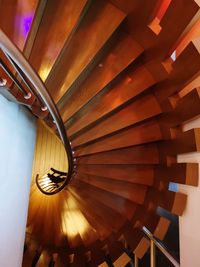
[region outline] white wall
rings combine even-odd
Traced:
[[[179,191],[187,194],[188,196],[186,209],[184,212],[183,216],[181,216],[179,220],[180,238],[180,249],[181,267],[200,267],[200,249],[199,251],[200,244],[200,230],[199,232],[200,224],[200,180],[198,187],[187,186],[183,185],[179,185]],[[178,162],[191,162],[200,163],[200,153],[196,152],[197,153],[193,153],[183,154],[178,156]],[[196,128],[200,127],[200,119],[196,119],[188,123],[184,126],[183,130],[188,130],[192,128]]]
[[[0,266],[5,267],[21,267],[22,261],[25,232],[27,214],[29,194],[30,181],[32,169],[32,162],[33,158],[36,128],[35,120],[31,114],[23,107],[9,101],[0,94]]]

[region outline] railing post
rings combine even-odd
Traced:
[[[135,253],[134,256],[134,267],[139,267],[139,261],[137,256],[136,255]]]
[[[150,240],[150,264],[151,262],[150,266],[152,267],[156,267],[156,263],[155,252],[156,249],[155,244],[153,240]]]
[[[153,236],[151,232],[145,227],[143,227],[143,231],[145,235],[149,238],[151,243],[150,242],[151,247],[150,250],[151,256],[151,267],[153,266],[155,267],[155,247],[157,247],[166,257],[175,267],[180,267],[180,265],[178,261],[170,254],[160,241],[156,240]],[[154,266],[153,264],[154,261]]]

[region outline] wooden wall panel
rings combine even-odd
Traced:
[[[34,157],[32,175],[33,179],[35,179],[36,175],[36,174],[43,175],[50,170],[51,166],[52,167],[61,171],[67,171],[68,167],[68,162],[65,150],[63,145],[56,135],[46,126],[39,119],[38,123],[37,136],[35,148],[35,153]]]

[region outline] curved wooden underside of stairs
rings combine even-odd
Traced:
[[[181,183],[195,186],[198,182],[198,165],[194,163],[177,163],[177,154],[200,151],[200,129],[182,130],[184,123],[200,115],[199,77],[200,71],[200,32],[199,28],[200,7],[198,1],[192,0],[169,1],[159,0],[144,1],[132,0],[109,0],[93,1],[89,0],[29,1],[14,1],[0,0],[0,27],[28,58],[30,63],[38,73],[48,89],[60,111],[77,160],[77,171],[68,187],[61,192],[53,196],[42,195],[33,183],[31,190],[28,224],[31,234],[27,236],[27,249],[24,256],[24,266],[29,266],[35,259],[39,259],[41,266],[47,266],[54,256],[57,266],[65,266],[66,262],[75,266],[97,266],[106,260],[111,260],[115,266],[124,266],[130,259],[130,255],[126,254],[127,248],[139,257],[143,256],[149,246],[149,242],[143,235],[141,227],[145,226],[160,240],[164,237],[170,222],[156,213],[157,207],[161,207],[177,215],[182,215],[186,201],[186,196],[180,193],[168,191],[169,182]],[[40,110],[40,105],[33,96],[29,101],[24,99],[21,92],[9,82],[10,91],[18,100],[31,106],[33,113],[42,119],[55,130],[49,114]],[[25,21],[26,17],[32,24],[28,35],[24,33]],[[169,56],[176,50],[177,57],[175,61]],[[0,75],[10,81],[1,70]],[[1,55],[4,61],[12,69],[6,59]]]

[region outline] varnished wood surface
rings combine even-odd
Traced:
[[[131,219],[136,209],[137,204],[129,200],[122,197],[123,196],[118,195],[113,192],[109,192],[105,190],[84,182],[85,181],[79,181],[78,186],[76,184],[76,188],[79,189],[87,194],[88,193],[92,194],[95,200],[101,203],[120,214],[124,217],[128,219]],[[85,213],[93,214],[93,211],[88,212],[88,211]],[[80,207],[82,210],[82,206],[80,202]],[[95,219],[95,213],[92,218]],[[102,230],[103,232],[103,227],[102,226]]]
[[[77,164],[130,164],[158,164],[159,162],[159,157],[158,148],[155,144],[151,144],[149,145],[137,146],[120,149],[112,151],[104,152],[86,156],[78,157],[77,162]]]
[[[65,104],[61,111],[61,114],[64,121],[67,121],[73,114],[79,110],[97,94],[104,88],[122,71],[142,53],[143,48],[128,35],[126,34],[120,34],[116,42],[109,53],[105,55],[100,62],[91,72],[87,79],[80,86],[65,102]]]
[[[81,190],[81,192],[77,186],[76,187],[72,187],[73,191],[75,191],[81,199],[81,202],[82,200],[84,204],[85,202],[87,206],[91,206],[95,209],[92,209],[94,214],[98,214],[97,215],[96,219],[98,220],[98,216],[103,220],[106,225],[107,230],[108,229],[111,229],[111,231],[116,231],[123,225],[124,219],[120,214],[106,205],[96,200],[87,197],[87,192]]]
[[[196,186],[198,185],[198,173],[199,167],[197,163],[179,163],[177,164],[175,163],[170,166],[166,168],[164,167],[157,167],[155,168],[156,172],[155,176],[161,176],[164,178],[162,179],[167,179],[173,182],[181,184],[184,184]]]
[[[120,196],[130,200],[138,204],[142,204],[144,200],[145,195],[147,188],[146,186],[142,185],[135,184],[124,181],[112,181],[114,180],[106,177],[104,179],[104,177],[89,175],[80,174],[77,178],[86,183],[91,184],[94,186],[105,190],[116,194]]]
[[[176,48],[176,53],[178,57],[189,43],[192,40],[194,40],[200,36],[200,27],[199,12],[197,12],[197,13],[188,25],[183,33],[180,38],[180,41],[177,47]]]
[[[130,261],[131,260],[129,256],[125,253],[123,253],[113,264],[115,267],[126,266]]]
[[[163,108],[165,106],[169,96],[170,96],[181,91],[184,87],[197,77],[198,77],[200,68],[200,46],[198,41],[193,41],[188,44],[188,45],[177,59],[172,65],[172,71],[171,71],[169,79],[160,86],[156,87],[155,93],[160,103],[163,104]],[[187,70],[189,71],[185,72],[185,68],[189,69]]]
[[[133,102],[126,107],[110,116],[99,123],[73,140],[72,144],[75,147],[85,143],[99,138],[122,129],[140,122],[151,117],[153,117],[162,112],[154,96],[149,94],[149,95],[140,98],[140,99]],[[94,116],[93,121],[98,120]],[[113,106],[110,103],[109,107]],[[94,113],[90,113],[94,115]]]
[[[167,155],[167,154],[172,156],[178,154],[192,152],[199,151],[200,149],[200,145],[199,141],[200,137],[200,129],[198,128],[194,129],[192,129],[185,132],[178,132],[174,139],[168,141],[164,141],[164,142],[160,144],[161,148],[162,149],[164,154]]]
[[[75,2],[71,0],[62,0],[57,2],[53,1],[47,1],[42,19],[40,25],[39,29],[37,33],[30,57],[30,61],[32,65],[39,74],[43,81],[45,81],[52,67],[60,53],[65,43],[76,24],[84,7],[88,0],[80,0]]]
[[[94,267],[110,259],[114,266],[122,267],[129,259],[124,252],[125,242],[138,257],[142,257],[148,248],[150,243],[142,236],[142,229],[144,225],[158,237],[163,239],[169,226],[169,221],[157,215],[155,210],[159,206],[179,216],[183,213],[186,202],[186,195],[168,191],[169,183],[174,182],[194,186],[198,184],[198,165],[193,163],[177,164],[176,155],[200,150],[199,128],[183,132],[183,126],[187,121],[199,116],[199,95],[200,51],[198,31],[200,8],[196,0],[169,1],[106,0],[102,1],[78,0],[76,4],[71,0],[55,2],[46,1],[38,5],[37,1],[30,1],[26,3],[22,0],[16,2],[1,0],[0,4],[1,10],[0,26],[24,53],[43,80],[45,80],[49,91],[57,103],[60,110],[75,153],[77,170],[68,188],[50,198],[41,194],[33,182],[31,189],[27,230],[48,253],[43,259],[44,251],[38,250],[40,254],[38,266],[47,266],[51,255],[57,266],[73,265],[78,267],[85,264]],[[45,147],[45,153],[38,153],[37,161],[39,170],[45,166],[47,159],[51,166],[53,157],[61,170],[64,163],[63,157],[54,157],[61,154],[61,147],[56,145],[52,148],[54,136],[53,130],[51,138],[44,132],[39,143]],[[16,98],[32,106],[32,112],[47,121],[53,127],[49,112],[41,113],[40,104],[35,99],[25,101],[14,86],[11,91]],[[23,25],[23,19],[29,12],[29,8],[31,15],[36,13],[30,36],[22,36],[22,28],[15,25]],[[30,264],[34,262],[35,253],[27,253],[24,257]],[[169,56],[177,48],[177,57],[174,62]],[[31,244],[26,251],[30,252]]]
[[[120,132],[110,136],[104,138],[91,144],[89,144],[83,147],[77,148],[75,151],[75,156],[81,156],[85,155],[92,154],[99,152],[107,151],[131,146],[136,145],[158,141],[162,139],[162,136],[159,125],[156,121],[152,120],[152,121],[144,123],[141,125],[135,127],[131,127],[127,129],[120,131]]]
[[[165,49],[167,49],[171,48],[178,38],[199,10],[199,6],[197,2],[195,1],[191,1],[183,0],[182,2],[176,1],[171,1],[171,2],[160,24],[162,28],[162,32],[161,30],[159,37],[158,35],[158,42],[163,43],[165,43],[164,47],[164,50],[162,46],[162,53],[167,51]],[[177,25],[174,29],[173,25]],[[173,26],[173,33],[171,30]],[[181,19],[179,19],[180,17],[181,15]]]
[[[96,230],[97,235],[100,240],[104,240],[107,236],[108,237],[111,231],[110,227],[106,224],[105,220],[101,217],[97,213],[90,210],[88,210],[88,208],[87,203],[86,203],[74,192],[72,188],[70,190],[70,195],[71,193],[74,198],[75,203],[76,202],[77,207],[81,210],[85,217],[88,221]],[[84,191],[84,186],[83,189]],[[104,195],[105,197],[105,194]]]
[[[29,58],[31,53],[31,51],[33,47],[34,42],[37,35],[40,24],[42,19],[47,2],[47,0],[42,0],[44,1],[38,1],[37,9],[36,9],[30,30],[24,47],[23,52],[24,56],[27,58]]]
[[[155,84],[155,81],[148,69],[142,66],[142,67],[132,71],[127,74],[115,85],[111,87],[109,91],[107,90],[101,97],[101,103],[98,99],[92,101],[91,105],[88,106],[86,110],[83,111],[77,119],[75,117],[75,122],[71,122],[73,123],[68,128],[68,134],[71,135],[75,132],[79,131],[82,128],[95,121],[95,117],[97,119],[109,112],[115,109],[119,106],[125,103],[136,96],[141,93],[148,88]],[[94,114],[94,119],[92,118]],[[123,89],[126,88],[126,90]],[[112,100],[115,99],[115,101]]]
[[[150,165],[140,165],[142,166],[134,165],[104,165],[106,164],[98,165],[92,164],[94,165],[79,165],[78,168],[79,173],[80,173],[99,176],[112,178],[114,180],[128,182],[132,183],[148,185],[152,185],[153,184],[154,176],[154,166]]]
[[[68,201],[64,203],[67,205],[68,213],[67,211],[64,215],[69,217],[73,225],[74,231],[76,228],[77,234],[79,234],[82,241],[85,246],[89,245],[89,244],[93,243],[97,240],[98,236],[96,233],[96,231],[93,227],[88,221],[85,217],[83,213],[78,208],[76,205],[76,202],[74,201],[74,197],[67,192],[69,191],[65,192],[65,197],[69,198],[68,199]],[[69,232],[72,225],[71,226],[67,225],[67,221],[66,224],[66,235],[68,235],[67,232]],[[71,237],[73,238],[74,232]]]
[[[6,0],[1,0],[0,5],[0,26],[1,28],[8,36],[19,49],[22,50],[25,44],[34,16],[35,11],[37,7],[38,1],[39,0],[32,0],[28,1],[24,0],[17,1],[13,0],[8,1]]]
[[[50,167],[61,171],[67,172],[68,168],[68,163],[66,153],[62,143],[61,142],[50,129],[46,126],[40,121],[38,121],[37,135],[36,140],[35,149],[35,153],[33,163],[33,167],[32,172],[33,182],[35,182],[36,175],[38,174],[42,176],[46,174],[50,171]]]
[[[161,123],[168,126],[173,127],[181,124],[182,123],[187,121],[199,115],[200,111],[200,104],[199,89],[194,89],[188,94],[181,98],[176,101],[175,100],[175,105],[174,109],[170,112],[169,112],[164,115],[162,120]]]
[[[106,1],[95,1],[92,6],[87,16],[83,21],[80,27],[79,27],[67,49],[64,50],[61,58],[58,65],[54,69],[46,83],[47,87],[51,93],[53,97],[56,104],[60,99],[67,91],[74,81],[79,76],[81,71],[85,68],[108,39],[116,29],[125,17],[124,13]],[[98,33],[94,35],[93,32]]]
[[[155,11],[155,7],[158,3],[160,1],[155,0],[149,1],[147,1],[144,6],[143,3],[136,0],[133,1],[129,0],[111,0],[111,2],[128,14],[128,18],[126,24],[126,26],[128,29],[133,28],[133,25],[137,25],[137,27],[141,25],[141,24],[144,25],[149,23],[151,18]],[[141,9],[143,10],[142,14],[140,13]]]

